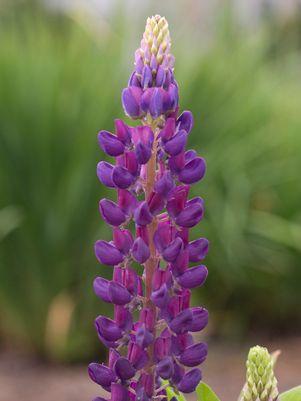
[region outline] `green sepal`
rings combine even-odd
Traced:
[[[202,382],[197,386],[196,390],[197,398],[198,401],[221,401],[209,386],[203,382]]]
[[[283,393],[279,396],[279,401],[300,401],[301,399],[301,385],[296,387],[295,387]]]

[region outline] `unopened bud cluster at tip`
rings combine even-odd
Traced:
[[[170,39],[166,19],[156,16],[148,19],[140,48],[136,53],[135,69],[132,74],[127,88],[123,89],[122,98],[123,106],[127,115],[141,121],[140,125],[130,126],[120,119],[115,119],[115,134],[104,130],[98,133],[98,146],[109,156],[115,158],[115,165],[103,160],[97,164],[97,175],[101,183],[112,190],[116,200],[102,199],[99,203],[99,213],[112,231],[112,241],[98,240],[95,244],[95,256],[100,263],[112,267],[112,280],[96,277],[93,285],[95,294],[103,301],[114,305],[114,318],[99,315],[95,320],[95,326],[99,339],[109,350],[108,365],[94,362],[89,365],[89,374],[92,380],[110,393],[110,401],[167,401],[162,380],[167,380],[174,389],[186,393],[193,392],[203,376],[198,366],[207,358],[207,344],[195,341],[192,334],[203,330],[208,322],[208,311],[202,307],[190,305],[191,289],[204,285],[208,272],[206,266],[201,263],[208,253],[209,241],[203,237],[189,241],[190,229],[198,224],[204,216],[204,200],[200,197],[189,199],[190,186],[203,178],[206,170],[205,160],[197,155],[196,151],[186,148],[190,133],[193,127],[193,117],[191,111],[178,112],[178,87],[173,74],[173,58],[170,53]],[[100,396],[93,401],[104,401]],[[142,265],[140,269],[133,267],[138,264]]]
[[[246,378],[246,384],[243,390],[242,401],[278,401],[278,395],[277,380],[274,374],[274,364],[272,356],[271,356],[266,347],[256,346],[251,348],[249,352],[246,364],[247,369]]]
[[[167,20],[163,17],[157,15],[147,19],[146,27],[141,42],[141,47],[137,51],[137,56],[142,58],[143,63],[151,66],[152,72],[155,73],[159,65],[161,65],[165,68],[173,68],[174,61],[174,57],[170,53],[171,44],[170,37]]]
[[[123,90],[122,95],[122,101],[125,112],[128,116],[134,119],[145,119],[149,121],[149,117],[152,119],[163,119],[164,124],[164,117],[171,115],[177,110],[178,104],[178,85],[173,75],[174,56],[170,53],[171,45],[168,24],[165,18],[157,15],[147,19],[146,28],[141,41],[141,46],[136,50],[135,57],[134,70],[129,80],[128,87]]]

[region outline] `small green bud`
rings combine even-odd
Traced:
[[[277,380],[274,374],[273,367],[274,369],[274,361],[272,356],[271,356],[266,348],[260,346],[251,347],[246,364],[247,369],[246,376],[246,383],[241,395],[241,401],[278,401],[278,395]]]

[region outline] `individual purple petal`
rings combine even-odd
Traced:
[[[121,141],[126,145],[130,145],[131,141],[130,129],[129,128],[121,119],[115,119],[115,131],[118,138]]]
[[[149,248],[141,237],[138,237],[134,242],[133,246],[131,251],[134,259],[139,263],[141,264],[145,263],[148,258],[150,257],[150,253]]]
[[[202,330],[203,328],[207,326],[208,322],[208,318],[209,316],[208,312],[205,308],[199,307],[196,307],[192,308],[192,316],[193,316],[191,324],[189,326],[189,331],[193,332],[197,332]]]
[[[193,125],[193,116],[191,112],[189,111],[183,111],[182,113],[177,120],[177,126],[179,130],[183,129],[184,130],[189,134],[192,129]]]
[[[172,278],[170,270],[168,269],[162,270],[164,269],[159,268],[157,269],[156,269],[153,275],[153,281],[152,279],[153,289],[154,291],[158,290],[163,284],[166,284],[167,288],[170,289],[172,285]]]
[[[172,240],[172,236],[173,230],[172,226],[170,222],[162,222],[160,223],[159,223],[153,239],[156,247],[158,251],[162,254],[164,250],[169,244]]]
[[[134,376],[136,372],[136,371],[133,367],[128,359],[124,357],[120,357],[116,362],[114,366],[114,370],[117,376],[122,380],[128,380]]]
[[[130,230],[125,229],[121,229],[117,227],[114,227],[113,232],[113,238],[114,244],[118,250],[120,250],[123,254],[127,254],[132,246],[133,242],[133,237],[130,231]]]
[[[184,365],[190,367],[194,367],[202,363],[206,358],[208,352],[208,348],[206,344],[204,343],[199,343],[190,346],[181,354],[179,358],[179,362]]]
[[[150,146],[151,147],[153,143],[154,139],[154,134],[152,130],[149,126],[142,125],[140,126],[132,127],[131,130],[132,136],[132,140],[135,146],[140,142],[141,142]]]
[[[109,224],[114,226],[118,226],[122,224],[126,221],[126,216],[119,206],[114,202],[110,200],[106,199],[102,199],[99,203],[99,209],[102,216],[105,221]]]
[[[185,164],[186,164],[192,160],[198,157],[197,152],[194,150],[189,150],[185,152]]]
[[[135,53],[135,71],[139,74],[141,75],[144,64],[144,62],[141,56],[140,49],[137,49]]]
[[[120,165],[125,168],[135,177],[137,176],[139,166],[135,152],[131,150],[132,151],[125,151],[124,155],[123,156],[123,164]]]
[[[135,147],[135,151],[138,162],[143,165],[144,164],[146,164],[149,160],[151,156],[151,147],[147,144],[141,143],[143,142],[138,142]]]
[[[111,369],[106,366],[102,364],[94,363],[90,363],[88,367],[88,372],[91,379],[96,383],[102,386],[108,387],[112,385],[110,384],[115,381],[116,377],[115,373]]]
[[[143,94],[141,98],[141,108],[144,112],[148,112],[149,110],[150,105],[152,97],[154,92],[154,88],[147,88],[147,89],[143,91]]]
[[[177,258],[179,254],[183,249],[183,242],[181,238],[180,237],[176,237],[174,241],[170,243],[170,245],[166,248],[164,250],[162,254],[163,258],[167,261],[170,262],[174,262]]]
[[[108,340],[103,337],[99,332],[97,332],[98,336],[98,337],[106,348],[113,349],[118,347],[119,346],[119,342],[113,341]]]
[[[130,191],[121,189],[118,189],[118,204],[124,212],[128,215],[132,214],[133,212],[136,208],[138,203],[136,198]]]
[[[145,348],[147,347],[153,342],[154,338],[154,337],[150,331],[146,329],[145,324],[142,324],[138,329],[136,333],[136,342],[141,348]]]
[[[185,374],[181,380],[177,385],[178,390],[184,393],[189,393],[193,392],[196,388],[202,377],[201,372],[198,368],[194,368]]]
[[[126,287],[119,283],[112,281],[111,281],[108,286],[108,291],[111,302],[117,305],[124,305],[130,302],[132,297],[128,290],[127,291]]]
[[[179,98],[178,91],[178,86],[175,84],[170,84],[168,89],[168,93],[170,101],[169,109],[174,110],[178,105]]]
[[[190,328],[192,324],[193,318],[193,314],[191,309],[186,309],[176,315],[176,317],[171,321],[169,327],[170,325],[171,330],[175,332],[177,334],[182,334],[188,331],[189,331]]]
[[[188,269],[182,274],[177,277],[177,281],[182,287],[187,288],[194,288],[202,285],[205,281],[207,277],[208,273],[207,267],[203,265],[199,265],[199,266],[192,267]]]
[[[204,209],[203,202],[199,201],[197,202],[191,203],[187,206],[185,208],[175,219],[176,224],[183,227],[192,227],[196,225],[202,218],[204,213]]]
[[[182,152],[184,149],[186,144],[187,138],[187,134],[185,130],[180,130],[177,134],[173,136],[170,140],[164,143],[163,142],[163,147],[166,153],[170,155],[175,156]]]
[[[174,218],[184,209],[187,199],[189,191],[189,186],[187,185],[183,185],[175,188],[169,198],[166,207],[169,215],[173,218]]]
[[[107,340],[111,341],[115,341],[121,338],[122,336],[122,331],[115,321],[106,317],[102,316],[98,316],[95,320],[95,324],[98,334],[103,337]]]
[[[136,224],[142,226],[144,226],[148,224],[152,221],[153,217],[151,213],[150,212],[148,205],[146,201],[142,201],[144,202],[141,202],[134,212],[134,219]]]
[[[117,325],[124,331],[128,331],[132,329],[133,319],[133,317],[131,313],[128,309],[121,305],[115,305],[114,312],[114,318],[116,322]]]
[[[164,208],[165,202],[163,196],[155,192],[152,192],[148,199],[148,204],[151,214],[155,215],[159,213]]]
[[[128,87],[134,86],[141,87],[141,85],[139,77],[136,73],[136,71],[133,71],[128,81]]]
[[[116,265],[123,261],[124,256],[115,246],[107,242],[102,240],[98,240],[95,244],[94,248],[95,250],[95,254],[99,262],[108,265]]]
[[[124,279],[124,284],[128,290],[131,294],[136,295],[137,291],[138,283],[138,276],[135,270],[131,268],[127,267],[127,268],[123,270],[125,274]]]
[[[166,121],[165,125],[161,131],[160,134],[162,141],[168,141],[173,135],[175,131],[175,119],[173,118],[168,118]]]
[[[124,167],[120,166],[116,166],[113,170],[112,175],[112,179],[116,187],[123,189],[126,189],[131,186],[134,182],[135,181],[135,177]]]
[[[189,255],[187,249],[185,249],[181,252],[180,252],[177,258],[172,264],[172,268],[173,276],[176,277],[177,277],[182,274],[186,271],[189,265]]]
[[[153,73],[157,75],[157,70],[158,64],[156,56],[153,54],[152,54],[150,63],[150,67],[152,71],[152,73]],[[159,85],[154,85],[157,86]]]
[[[206,164],[204,159],[200,157],[198,157],[185,164],[184,168],[180,171],[178,176],[179,180],[180,181],[187,184],[192,184],[197,182],[203,178],[205,174],[206,168]]]
[[[172,339],[172,352],[177,356],[178,356],[183,353],[185,349],[192,345],[193,345],[193,338],[191,334],[189,333],[185,333],[175,336],[173,334]]]
[[[168,290],[166,285],[164,284],[157,290],[152,292],[151,299],[152,301],[157,307],[162,308],[166,306],[168,302],[169,298]]]
[[[116,361],[120,358],[120,353],[114,349],[110,349],[109,352],[109,366],[112,370],[114,366]]]
[[[148,362],[149,360],[148,353],[144,350],[140,348],[137,344],[133,343],[131,343],[129,347],[128,358],[134,367],[135,369],[139,370],[143,368]]]
[[[108,401],[108,400],[102,397],[96,397],[91,401]]]
[[[163,86],[165,79],[166,75],[165,70],[160,64],[159,66],[156,75],[156,81],[155,83],[157,87]]]
[[[181,366],[174,362],[174,373],[172,377],[172,382],[176,384],[180,382],[183,377],[185,373],[185,369]]]
[[[126,387],[118,383],[112,383],[111,388],[111,397],[110,401],[129,401],[129,393]]]
[[[93,288],[96,295],[104,301],[107,302],[111,302],[111,300],[108,292],[109,282],[109,281],[101,277],[96,277],[94,280],[93,284]]]
[[[163,337],[162,335],[159,337],[157,337],[154,343],[154,355],[157,361],[159,361],[166,357],[170,355],[171,345],[171,338],[169,337]]]
[[[156,370],[159,375],[161,378],[166,380],[171,378],[174,372],[174,366],[173,361],[171,357],[167,357],[163,359],[157,364]]]
[[[142,310],[141,310],[139,319],[141,323],[145,323],[146,328],[151,331],[153,331],[155,323],[155,314],[153,309],[144,307]]]
[[[114,188],[116,186],[115,185],[112,179],[112,175],[114,166],[111,164],[104,161],[102,161],[97,164],[97,176],[101,183],[110,188]]]
[[[98,141],[99,145],[105,153],[109,154],[108,155],[116,157],[124,152],[124,146],[122,142],[114,135],[107,131],[100,131],[98,134]]]
[[[152,80],[152,73],[151,68],[147,65],[146,64],[143,68],[141,81],[141,85],[144,89],[151,86]]]
[[[156,192],[162,196],[166,197],[174,187],[175,186],[174,181],[170,173],[171,172],[166,171],[163,175],[159,180],[157,180],[154,187],[155,191]]]
[[[160,88],[154,88],[154,90],[151,97],[149,107],[149,111],[151,115],[153,118],[157,118],[162,114],[163,110],[164,94],[164,90]]]
[[[140,105],[141,100],[142,92],[141,88],[137,87],[128,87],[130,88],[125,88],[122,92],[122,104],[125,112],[128,116],[133,118],[137,118],[142,115],[141,114]]]
[[[169,169],[170,169],[172,173],[177,174],[179,174],[185,166],[185,156],[184,151],[174,156],[169,157],[168,162]]]
[[[200,238],[196,240],[189,243],[188,245],[189,257],[189,261],[192,262],[198,262],[204,259],[206,256],[208,252],[209,245],[209,241],[205,238]]]
[[[137,384],[137,390],[142,387],[148,397],[151,397],[154,391],[154,377],[152,373],[147,373],[143,372],[141,375]]]

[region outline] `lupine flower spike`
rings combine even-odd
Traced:
[[[240,397],[240,401],[277,401],[279,395],[277,385],[277,380],[274,374],[274,368],[275,360],[272,354],[271,356],[266,348],[260,346],[251,347],[246,364],[247,369],[246,376],[246,383],[243,389]]]
[[[92,380],[110,393],[109,399],[113,401],[144,401],[167,398],[162,380],[167,380],[175,390],[187,393],[194,391],[202,376],[198,366],[205,360],[207,353],[207,344],[194,341],[192,334],[201,331],[208,323],[208,312],[204,307],[190,307],[191,289],[203,285],[207,276],[207,268],[201,263],[208,251],[208,241],[204,237],[189,242],[189,229],[195,226],[202,220],[204,213],[204,200],[199,197],[188,199],[190,186],[203,178],[206,167],[204,159],[198,156],[194,150],[186,150],[189,134],[193,126],[193,118],[190,111],[179,112],[178,85],[174,77],[174,58],[170,52],[171,46],[167,20],[157,15],[148,19],[140,47],[135,54],[134,70],[130,77],[128,85],[122,92],[122,104],[127,117],[140,121],[140,125],[129,126],[122,120],[115,120],[115,134],[101,130],[98,135],[99,146],[106,154],[115,158],[115,165],[101,160],[97,167],[97,174],[100,181],[117,194],[116,200],[102,199],[99,204],[99,210],[103,220],[112,228],[112,241],[98,240],[95,245],[95,254],[100,263],[112,267],[112,281],[97,276],[94,282],[94,291],[101,300],[114,305],[114,319],[99,315],[94,322],[99,339],[109,350],[108,366],[97,362],[89,364],[89,374]],[[136,273],[140,270],[133,267],[134,262],[142,265],[142,275]],[[129,227],[132,220],[135,226],[134,235]],[[103,401],[100,396],[93,401]],[[190,263],[197,264],[189,268]]]

